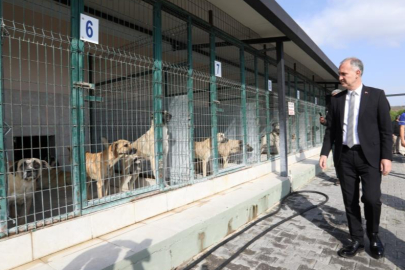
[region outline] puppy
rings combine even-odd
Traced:
[[[49,164],[45,161],[35,158],[25,158],[27,159],[22,159],[14,163],[14,165],[10,167],[7,179],[8,191],[7,196],[10,210],[9,214],[11,218],[23,217],[29,214],[34,196],[34,193],[36,189],[36,181],[41,177],[42,169],[49,168]],[[17,216],[18,208],[22,208],[20,211]]]
[[[271,155],[275,155],[279,154],[279,137],[280,131],[279,124],[277,123],[273,123],[272,126],[273,128],[271,133],[270,134],[270,153]],[[261,154],[267,154],[267,136],[265,135],[264,134],[261,138]]]
[[[120,191],[124,191],[133,190],[135,187],[136,182],[139,180],[139,175],[142,170],[141,169],[141,162],[137,155],[133,154],[135,155],[129,155],[124,158],[121,162],[121,172]]]
[[[93,179],[97,181],[97,192],[99,200],[103,196],[104,181],[110,177],[113,170],[114,165],[121,159],[128,155],[136,154],[137,149],[132,147],[130,142],[126,140],[117,140],[110,145],[104,151],[97,153],[91,153],[87,152],[85,153],[86,163],[86,173],[89,179]],[[89,180],[87,184],[88,195],[87,193],[88,198],[91,198],[89,191],[91,182]],[[108,195],[108,191],[106,189],[105,193]]]
[[[150,162],[153,176],[155,177],[156,170],[155,157],[155,149],[154,126],[154,117],[152,113],[151,118],[151,126],[149,130],[143,135],[131,144],[132,147],[138,150],[137,154],[139,157],[147,159]],[[163,158],[164,170],[167,163],[167,157],[169,150],[169,143],[168,124],[172,117],[172,115],[165,110],[162,114],[163,134]],[[165,169],[162,176],[165,177]]]
[[[218,152],[221,157],[222,157],[223,163],[223,168],[224,168],[228,167],[229,157],[231,154],[242,153],[243,151],[243,141],[241,140],[234,140],[230,139],[226,142],[218,145]],[[246,146],[247,152],[252,152],[253,148],[248,144]]]
[[[194,146],[195,158],[202,161],[203,178],[207,176],[207,166],[211,156],[212,144],[212,138],[208,138],[203,141],[199,142],[194,142]],[[217,133],[217,139],[218,145],[220,145],[228,141],[224,133]]]

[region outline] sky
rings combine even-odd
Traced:
[[[344,58],[354,56],[362,60],[364,65],[363,84],[385,90],[385,94],[405,94],[405,0],[275,0],[298,24],[321,49],[337,67]],[[391,106],[405,106],[405,96],[388,97]]]

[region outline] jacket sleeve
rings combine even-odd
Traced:
[[[383,90],[379,96],[378,107],[378,121],[380,136],[381,159],[387,159],[392,160],[392,147],[393,143],[392,138],[392,127],[390,115],[389,110],[390,112],[390,106]]]
[[[332,98],[331,101],[330,107],[326,116],[326,128],[322,147],[321,154],[322,155],[328,156],[333,144],[335,140],[335,133],[336,135],[335,129],[334,112],[334,108],[336,104],[334,101],[336,101],[336,98]]]

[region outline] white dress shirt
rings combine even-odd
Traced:
[[[356,96],[354,114],[354,143],[355,145],[360,144],[360,140],[359,139],[357,130],[358,126],[358,120],[361,97],[361,96],[363,85],[360,86],[360,87],[354,90],[348,90],[346,97],[345,104],[344,116],[343,131],[343,144],[346,145],[347,143],[347,130],[348,126],[349,108],[350,104],[351,94],[354,91],[356,94]]]

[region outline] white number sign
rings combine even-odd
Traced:
[[[81,13],[80,33],[80,39],[86,41],[97,44],[99,43],[99,20],[89,16],[82,14]]]
[[[289,115],[295,115],[295,104],[292,102],[288,102],[288,109]]]
[[[222,77],[222,66],[221,62],[217,61],[215,61],[215,76],[218,77]]]
[[[272,81],[270,80],[268,80],[268,91],[272,91]]]

